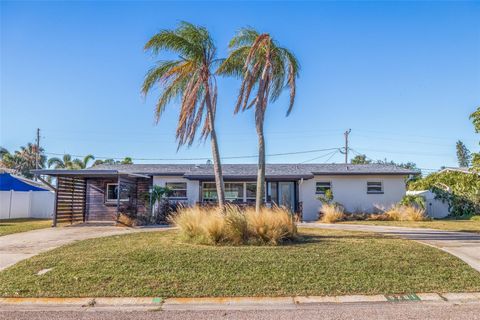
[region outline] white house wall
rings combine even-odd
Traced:
[[[396,176],[386,175],[380,176],[352,175],[350,176],[315,176],[314,179],[305,180],[299,184],[299,200],[303,202],[303,220],[316,220],[320,206],[320,201],[316,199],[316,181],[330,181],[333,195],[335,201],[341,203],[348,212],[373,212],[379,209],[388,208],[401,200],[404,196],[406,192],[406,186],[404,176]],[[367,194],[367,181],[375,182],[382,181],[384,194]]]
[[[190,205],[195,205],[199,200],[199,190],[200,188],[199,181],[193,180],[189,180],[179,176],[175,177],[176,176],[153,176],[153,184],[165,187],[167,182],[183,182],[187,184],[187,201],[180,201]]]

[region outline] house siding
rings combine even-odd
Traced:
[[[299,184],[300,201],[303,201],[303,219],[307,221],[317,220],[318,216],[318,212],[321,206],[320,201],[316,199],[316,181],[330,181],[334,200],[342,204],[348,212],[374,212],[380,209],[384,209],[389,207],[400,201],[406,193],[405,176],[379,175],[365,175],[345,176],[333,175],[331,176],[325,175],[315,176],[313,179],[305,180]],[[367,194],[367,181],[381,181],[383,184],[383,194]]]
[[[187,199],[183,200],[177,200],[179,202],[190,205],[195,205],[199,200],[200,184],[198,180],[191,180],[184,178],[180,176],[153,176],[153,185],[157,185],[160,186],[165,187],[167,182],[182,182],[187,184]]]

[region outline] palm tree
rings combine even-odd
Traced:
[[[89,154],[90,155],[86,155],[83,159],[74,159],[73,162],[77,168],[78,167],[80,169],[84,169],[88,167],[88,164],[90,160],[94,160],[95,158],[93,155]]]
[[[286,115],[288,116],[293,108],[296,91],[296,81],[299,71],[299,64],[294,55],[287,49],[279,46],[277,42],[267,33],[260,34],[255,29],[245,28],[238,32],[230,42],[229,47],[231,51],[229,57],[223,61],[218,71],[219,74],[230,75],[240,77],[242,81],[234,112],[244,111],[255,106],[255,121],[258,138],[258,146],[259,150],[256,197],[256,211],[259,212],[262,204],[265,191],[265,140],[263,132],[265,112],[269,102],[275,102],[285,88],[289,88],[290,94],[289,104]],[[257,90],[255,96],[250,100],[253,90]]]
[[[89,155],[85,156],[83,160],[79,159],[72,159],[71,155],[69,154],[64,154],[62,158],[61,159],[56,157],[48,159],[47,165],[56,169],[68,169],[72,170],[77,169],[83,169],[87,167],[88,163],[90,160],[94,160],[94,156],[93,155]]]
[[[214,74],[212,70],[218,61],[216,57],[216,49],[210,34],[205,28],[182,21],[175,30],[162,30],[151,38],[145,45],[145,50],[150,51],[155,54],[165,51],[170,51],[178,54],[178,58],[174,60],[161,61],[146,73],[142,89],[143,96],[147,95],[155,84],[159,84],[161,89],[160,96],[157,102],[155,112],[156,121],[158,122],[167,104],[175,97],[181,97],[180,111],[176,133],[176,138],[178,142],[178,148],[186,144],[190,146],[195,139],[196,134],[203,121],[203,126],[201,130],[201,138],[206,139],[210,136],[214,167],[214,172],[219,206],[224,207],[224,186],[217,138],[214,124],[217,98],[217,86]]]
[[[49,168],[53,167],[55,169],[68,169],[72,170],[75,169],[75,163],[74,163],[70,154],[64,154],[62,158],[55,157],[51,158],[48,159],[47,164]]]
[[[38,168],[40,169],[45,167],[46,157],[43,153],[44,152],[43,148],[37,149],[37,145],[29,143],[25,146],[21,146],[19,151],[18,149],[12,156],[4,155],[3,159],[11,158],[7,160],[12,163],[14,169],[25,177],[30,178],[34,176],[30,171],[37,168],[36,165],[37,157],[38,155]]]

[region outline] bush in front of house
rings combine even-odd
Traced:
[[[219,245],[277,245],[283,242],[295,240],[297,233],[297,229],[292,215],[287,209],[279,207],[269,208],[262,208],[258,214],[254,208],[242,208],[232,205],[227,205],[224,211],[217,207],[182,207],[170,219],[173,224],[179,228],[181,237],[186,241],[200,244]]]
[[[325,223],[333,223],[341,221],[345,219],[346,215],[345,215],[343,207],[337,204],[323,204],[321,208],[320,217],[320,222]]]
[[[429,219],[425,212],[425,209],[420,208],[415,205],[402,205],[400,204],[393,207],[384,213],[388,219],[386,220],[395,221],[424,221]]]

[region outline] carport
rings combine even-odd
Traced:
[[[61,170],[32,170],[43,182],[48,183],[41,176],[46,175],[56,177],[56,186],[49,185],[55,190],[55,208],[53,218],[53,227],[60,223],[76,223],[97,221],[116,222],[120,214],[134,215],[140,212],[145,213],[147,209],[144,199],[149,190],[153,179],[147,175],[135,174],[114,170],[69,170],[63,169]]]

